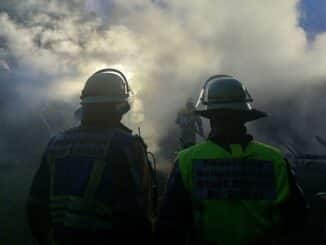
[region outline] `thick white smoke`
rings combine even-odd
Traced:
[[[135,109],[139,114],[130,119],[133,127],[144,126],[143,131],[152,143],[156,143],[173,122],[176,110],[183,105],[186,99],[196,93],[205,78],[217,73],[231,74],[246,82],[259,104],[272,101],[283,95],[294,86],[323,80],[326,74],[323,66],[326,62],[325,54],[326,34],[320,34],[313,43],[309,43],[304,32],[298,24],[300,13],[297,8],[298,0],[285,1],[281,0],[269,1],[253,0],[245,1],[223,0],[215,1],[203,0],[157,1],[143,0],[129,1],[125,0],[113,1],[55,1],[30,0],[25,2],[15,1],[2,1],[3,10],[0,15],[0,37],[4,40],[0,55],[2,67],[12,67],[11,72],[19,81],[8,86],[16,86],[19,93],[23,94],[27,103],[53,99],[69,101],[73,98],[75,102],[86,78],[97,69],[111,66],[119,68],[126,73],[136,94]],[[13,65],[8,64],[8,60],[14,60]]]
[[[0,56],[2,68],[7,73],[10,66],[11,82],[7,86],[13,87],[13,91],[23,99],[26,111],[52,100],[71,102],[78,107],[78,96],[86,78],[96,70],[105,67],[116,67],[126,73],[136,94],[134,98],[133,112],[126,116],[125,121],[134,128],[142,127],[142,133],[153,150],[157,150],[159,143],[173,125],[176,112],[190,96],[196,96],[203,80],[213,74],[220,73],[231,74],[246,82],[258,105],[269,109],[280,99],[290,95],[292,90],[305,84],[316,84],[324,80],[325,72],[323,68],[324,61],[325,34],[320,34],[313,43],[309,43],[304,32],[298,24],[300,13],[297,7],[298,1],[215,1],[161,1],[139,0],[130,2],[125,0],[115,1],[90,0],[86,1],[53,1],[30,0],[25,2],[15,1],[2,1],[3,10],[0,16],[0,37],[2,41]],[[277,115],[278,111],[272,111],[279,117],[295,117],[301,121],[306,120],[305,114],[309,105],[309,98],[305,98],[304,103],[299,103],[300,115],[283,114]],[[323,122],[320,118],[314,133],[319,134],[324,132],[321,126]],[[298,126],[291,124],[291,128],[309,126],[304,122],[300,122]],[[14,101],[6,110],[15,110],[16,106]],[[282,138],[282,130],[278,138]]]
[[[326,112],[324,94],[326,75],[326,33],[319,34],[313,42],[308,41],[305,33],[298,23],[301,14],[297,7],[299,0],[214,0],[154,0],[65,0],[0,0],[0,111],[1,115],[0,164],[0,196],[5,197],[5,206],[0,209],[0,215],[4,221],[0,240],[8,244],[29,244],[23,206],[32,177],[39,164],[40,153],[53,129],[64,127],[75,109],[79,106],[79,95],[86,79],[99,68],[112,67],[121,69],[127,76],[135,93],[132,112],[125,118],[126,122],[135,129],[142,126],[142,134],[152,150],[157,151],[168,136],[166,147],[171,147],[170,140],[179,137],[170,131],[174,126],[176,112],[190,96],[196,97],[204,80],[213,74],[220,73],[233,75],[246,83],[258,107],[272,113],[271,118],[254,125],[254,130],[267,140],[277,143],[278,139],[308,148],[305,141],[317,134],[324,135],[326,120],[322,115]],[[48,113],[53,114],[49,123],[45,121]]]

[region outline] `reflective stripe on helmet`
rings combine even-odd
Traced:
[[[88,96],[84,98],[81,100],[81,104],[90,104],[97,103],[114,102],[122,102],[126,101],[126,99],[130,96],[126,95],[123,95],[125,96]]]

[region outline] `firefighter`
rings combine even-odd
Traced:
[[[208,79],[203,88],[196,107],[197,114],[210,119],[211,131],[207,141],[184,150],[179,153],[173,170],[169,178],[167,189],[161,208],[156,228],[156,233],[158,244],[165,244],[172,236],[177,244],[183,244],[187,241],[193,244],[245,245],[260,244],[281,244],[281,240],[285,241],[297,236],[303,229],[306,218],[306,203],[301,191],[288,164],[278,149],[255,140],[246,131],[245,123],[265,117],[266,113],[252,108],[252,99],[247,90],[241,82],[228,75],[217,75]]]
[[[27,205],[27,211],[30,227],[35,238],[42,244],[118,244],[133,238],[136,242],[146,243],[150,238],[151,233],[150,214],[150,173],[151,169],[147,162],[146,151],[146,146],[140,137],[132,135],[131,131],[121,123],[122,116],[129,111],[130,107],[128,100],[131,91],[126,78],[120,71],[113,69],[104,69],[93,74],[87,81],[81,94],[82,116],[80,126],[68,130],[51,139],[44,153],[41,164],[34,177]]]
[[[202,121],[200,117],[196,114],[195,113],[195,108],[194,104],[191,99],[189,99],[186,104],[185,108],[180,111],[179,112],[177,116],[176,122],[180,128],[181,129],[180,142],[181,148],[184,149],[188,147],[196,144],[196,135],[198,134],[203,137],[203,132]]]

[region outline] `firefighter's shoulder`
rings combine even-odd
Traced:
[[[281,150],[278,148],[274,146],[258,141],[255,140],[251,142],[251,143],[249,146],[252,152],[253,151],[262,154],[270,156],[272,158],[280,160],[280,159],[284,159],[284,156]]]
[[[208,147],[209,143],[206,141],[199,143],[182,150],[178,152],[178,159],[188,156],[193,156],[204,150]]]

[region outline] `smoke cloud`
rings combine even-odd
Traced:
[[[297,0],[277,0],[271,1],[251,0],[245,1],[225,0],[161,1],[139,0],[101,0],[71,0],[67,1],[51,0],[2,0],[0,4],[0,110],[2,117],[0,152],[16,163],[22,158],[31,159],[32,165],[26,172],[26,176],[31,176],[38,164],[39,154],[51,134],[73,124],[72,112],[78,108],[80,90],[88,77],[98,69],[109,67],[118,68],[126,74],[134,91],[133,110],[125,118],[126,123],[134,129],[141,126],[143,136],[153,151],[159,151],[162,142],[177,140],[173,130],[176,113],[189,97],[196,97],[205,79],[212,75],[220,73],[233,75],[246,83],[254,98],[258,108],[271,112],[271,117],[255,124],[251,128],[260,138],[276,144],[287,143],[295,144],[301,149],[315,149],[316,145],[311,146],[314,135],[324,135],[325,120],[322,116],[325,111],[322,91],[325,87],[326,69],[326,34],[321,33],[312,41],[308,40],[305,32],[299,25],[300,12]],[[30,183],[31,177],[27,177],[26,184]],[[8,165],[3,160],[0,166]],[[35,144],[30,144],[32,138]]]
[[[77,105],[79,92],[86,78],[97,69],[105,67],[117,67],[126,73],[136,94],[135,103],[136,116],[129,115],[131,127],[143,126],[144,130],[154,146],[173,123],[176,110],[191,96],[196,96],[203,81],[212,74],[221,73],[231,74],[246,82],[260,106],[286,96],[296,86],[318,83],[324,79],[325,73],[323,66],[326,62],[324,55],[326,38],[326,34],[320,34],[312,44],[308,42],[305,33],[298,24],[300,13],[297,7],[298,1],[274,1],[270,3],[254,0],[241,3],[237,1],[194,1],[190,4],[186,1],[159,1],[139,0],[130,2],[125,0],[117,1],[44,1],[30,0],[23,3],[16,1],[1,1],[0,34],[2,42],[0,55],[1,67],[10,72],[15,81],[4,86],[15,87],[15,92],[30,104],[51,100],[73,101]]]

